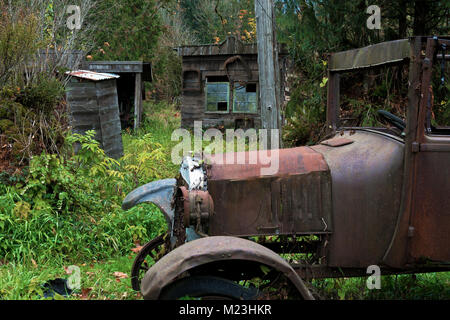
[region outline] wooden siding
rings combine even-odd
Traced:
[[[133,75],[134,77],[134,85],[132,92],[128,92],[128,86],[124,84],[123,78],[118,81],[118,85],[120,104],[120,112],[123,112],[122,118],[123,130],[128,126],[128,119],[133,116],[134,120],[133,128],[136,130],[139,126],[142,119],[143,97],[145,97],[144,86],[143,82],[145,81],[152,82],[152,72],[151,63],[139,61],[86,61],[84,67],[88,70],[96,72],[103,72],[117,74],[124,76]],[[126,96],[133,95],[133,104],[128,104],[126,100],[123,100],[124,93]],[[134,108],[134,114],[131,116],[131,108]],[[125,108],[122,107],[126,104]]]
[[[200,56],[223,55],[253,54],[257,54],[257,47],[256,43],[249,44],[245,44],[240,41],[233,36],[230,36],[219,44],[199,45],[189,46],[185,46],[177,48],[179,56]]]
[[[245,64],[238,59],[226,65],[228,70],[224,70],[224,63],[230,58],[235,57],[232,55],[222,55],[218,56],[187,56],[183,57],[183,70],[199,70],[201,77],[200,91],[184,91],[182,97],[181,118],[182,116],[182,127],[192,128],[195,121],[203,121],[203,127],[236,127],[236,121],[247,119],[253,122],[255,127],[261,127],[259,103],[257,113],[233,113],[233,91],[230,86],[229,111],[226,113],[222,113],[205,112],[206,101],[205,86],[207,77],[214,76],[228,76],[230,81],[241,81],[258,84],[258,68],[256,55],[239,55],[245,60]]]
[[[177,48],[178,54],[182,57],[183,75],[187,77],[183,80],[183,88],[181,112],[182,121],[181,122],[182,127],[189,128],[193,127],[195,121],[203,121],[203,127],[237,127],[239,122],[248,121],[253,124],[252,127],[261,128],[261,111],[259,95],[259,74],[257,56],[257,46],[255,43],[251,44],[246,44],[231,36],[219,44],[188,46]],[[257,113],[233,113],[233,93],[232,86],[230,86],[229,107],[229,113],[219,112],[215,113],[211,112],[205,112],[206,104],[205,84],[207,76],[228,76],[231,82],[240,81],[251,83],[256,83],[258,95],[258,104]],[[285,49],[282,45],[279,49],[280,72],[283,77],[285,63],[280,63],[288,55]],[[200,73],[200,85],[195,78],[194,72]],[[280,84],[280,92],[284,92],[284,82]]]

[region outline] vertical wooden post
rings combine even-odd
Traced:
[[[272,145],[270,129],[281,129],[280,123],[280,75],[278,63],[278,54],[274,26],[274,19],[273,0],[255,0],[255,10],[257,30],[258,63],[259,75],[259,101],[261,108],[261,120],[263,129],[268,129],[268,148],[271,149]],[[279,132],[279,144],[281,141],[281,130]]]
[[[135,131],[138,127],[139,128],[142,116],[142,90],[141,77],[141,73],[136,73],[135,76],[135,83],[134,104],[134,129]]]

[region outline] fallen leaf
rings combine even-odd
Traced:
[[[87,300],[89,296],[89,294],[92,290],[93,288],[91,287],[89,288],[82,288],[81,291],[81,296],[80,296],[82,300]]]
[[[133,253],[138,253],[142,250],[143,246],[138,246],[136,247],[131,249],[131,251],[135,252]]]
[[[37,264],[35,260],[32,258],[31,257],[31,261],[34,267],[37,268]]]
[[[116,277],[116,281],[120,282],[120,279],[128,278],[128,275],[126,273],[120,272],[115,272],[112,274]]]

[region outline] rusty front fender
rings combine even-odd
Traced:
[[[165,179],[152,182],[144,185],[134,190],[127,195],[122,204],[122,209],[127,210],[141,203],[153,203],[162,211],[168,224],[169,230],[171,232],[174,216],[174,210],[171,203],[173,199],[176,188],[176,179]]]
[[[164,256],[153,266],[148,270],[141,284],[141,289],[144,299],[155,300],[159,298],[162,289],[169,284],[184,272],[208,263],[216,261],[235,260],[250,261],[260,263],[271,267],[287,276],[301,294],[305,300],[315,300],[306,287],[302,280],[289,264],[277,254],[269,249],[252,241],[240,238],[227,236],[214,236],[203,238],[186,243]]]

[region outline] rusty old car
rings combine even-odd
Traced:
[[[338,277],[367,276],[367,268],[372,265],[380,266],[382,274],[450,271],[450,128],[432,123],[431,80],[434,70],[440,70],[450,58],[445,49],[450,45],[450,36],[428,37],[423,36],[381,43],[362,48],[331,54],[328,61],[327,137],[317,145],[279,149],[279,169],[276,174],[261,175],[259,170],[263,164],[225,164],[215,161],[215,154],[203,162],[193,157],[184,158],[179,177],[151,182],[133,191],[124,199],[123,208],[127,209],[145,202],[155,204],[164,214],[168,224],[168,232],[148,242],[137,255],[132,271],[132,288],[141,291],[144,299],[176,299],[184,296],[241,299],[266,299],[292,296],[302,299],[315,299],[308,283],[310,279]],[[408,71],[407,102],[403,119],[383,110],[378,112],[386,121],[383,127],[347,127],[340,117],[339,87],[342,74],[357,70],[404,63]],[[246,158],[255,151],[245,151]]]

